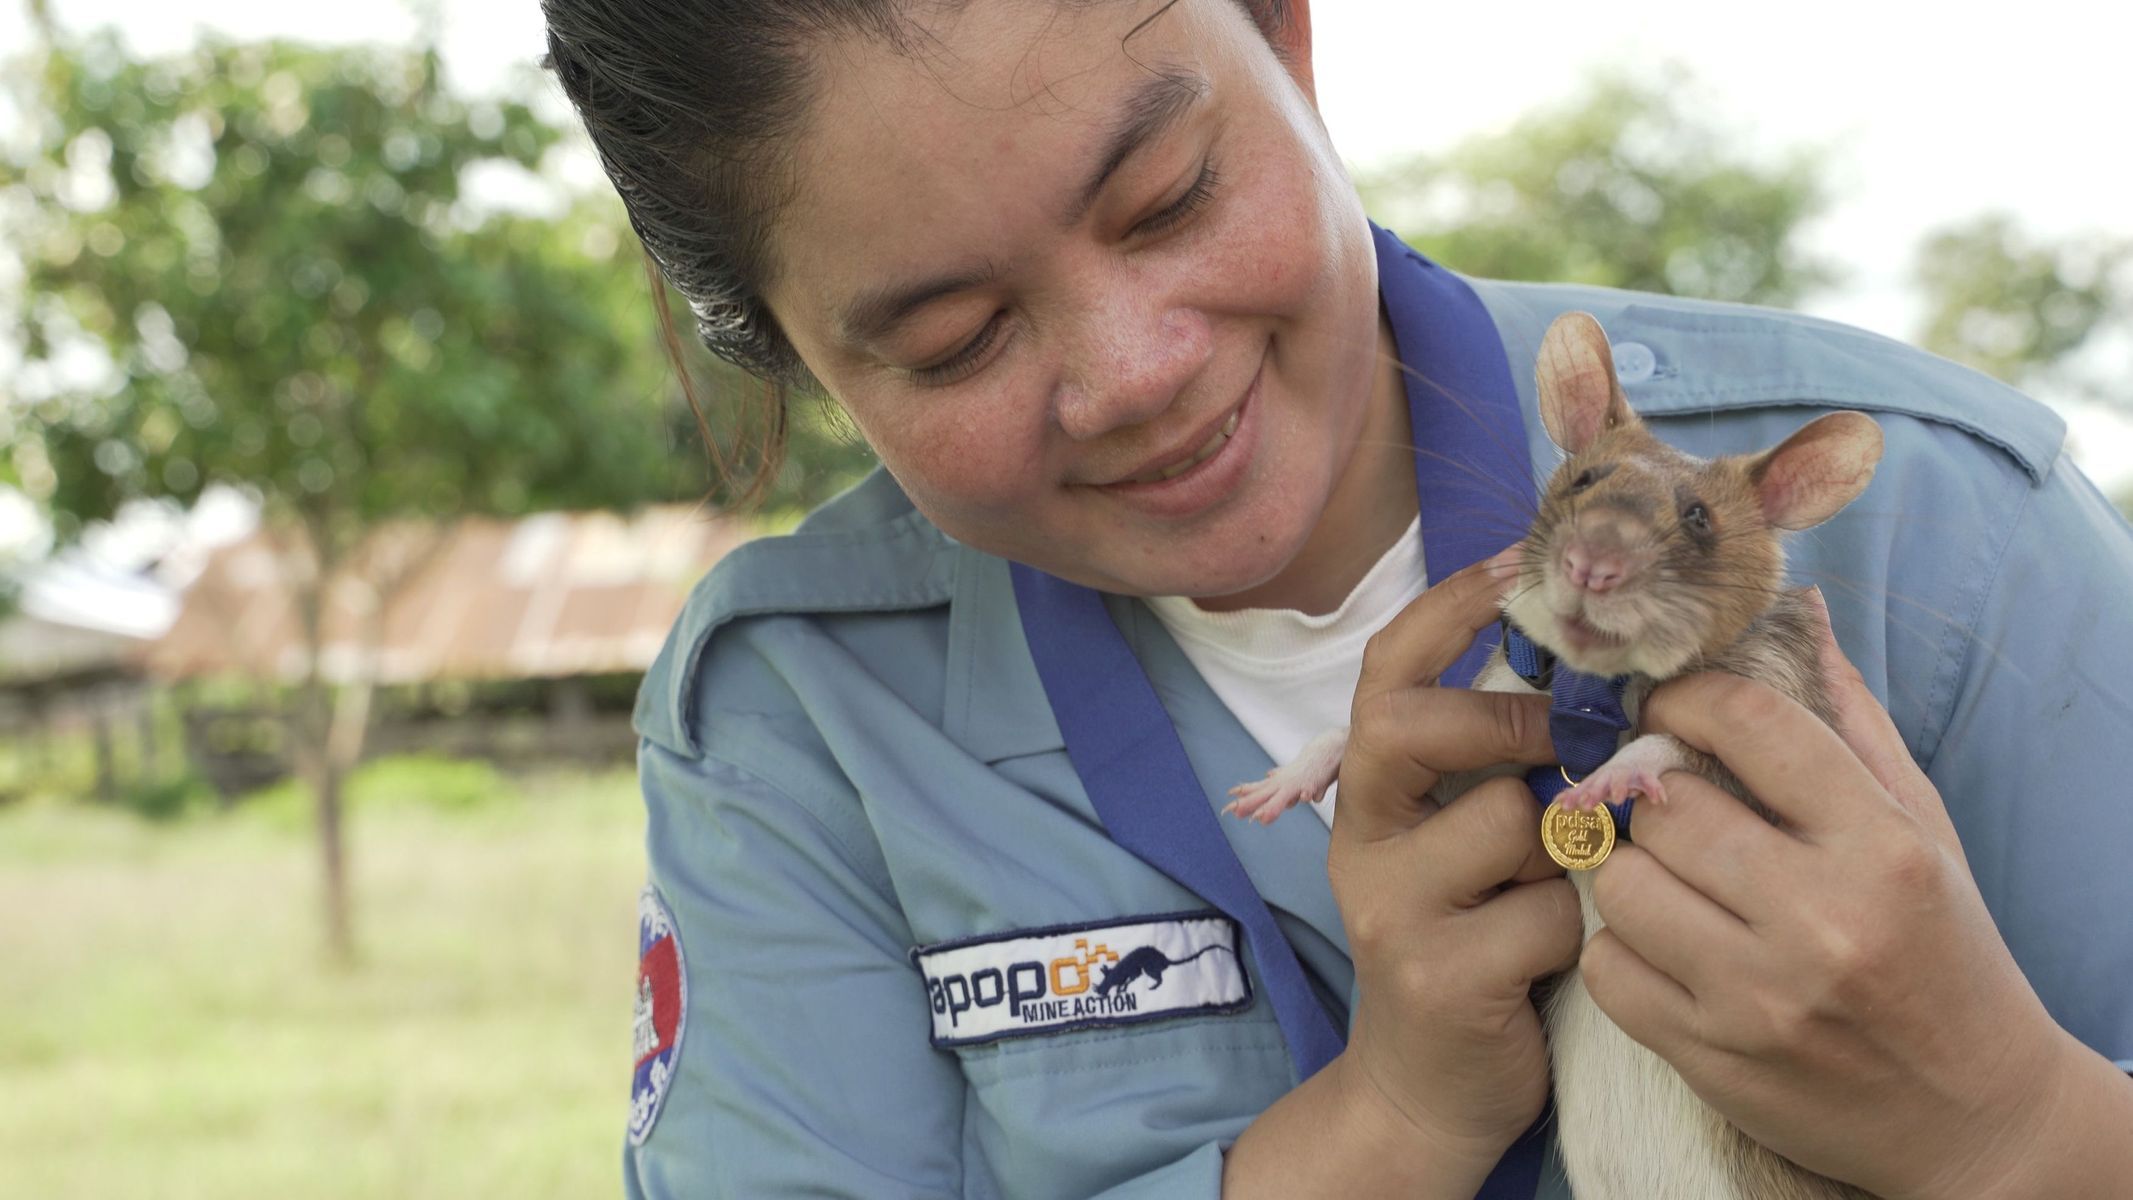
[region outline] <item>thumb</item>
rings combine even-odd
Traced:
[[[1936,788],[1916,763],[1893,720],[1870,689],[1860,671],[1843,652],[1834,635],[1826,600],[1818,586],[1808,590],[1807,596],[1819,615],[1821,668],[1835,714],[1835,730],[1873,776],[1905,811],[1925,824],[1943,844],[1960,853],[1959,841]]]

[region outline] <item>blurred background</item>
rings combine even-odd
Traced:
[[[0,0],[0,725],[0,1196],[610,1195],[626,1105],[641,821],[629,768],[631,694],[692,582],[734,544],[785,525],[870,465],[863,447],[819,404],[796,409],[794,451],[760,511],[740,512],[713,461],[747,453],[754,385],[697,353],[687,363],[715,444],[709,458],[662,347],[634,238],[548,79],[536,0],[310,6],[242,0]],[[1570,280],[1794,307],[1905,339],[2016,383],[2067,413],[2075,457],[2123,507],[2133,498],[2133,176],[2121,123],[2133,106],[2095,10],[2041,1],[1972,28],[1806,0],[1772,16],[1664,0],[1624,12],[1546,1],[1503,10],[1321,0],[1315,13],[1321,107],[1376,216],[1452,267],[1483,276]]]

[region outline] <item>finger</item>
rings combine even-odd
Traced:
[[[1539,806],[1530,789],[1517,777],[1506,776],[1487,779],[1444,807],[1435,817],[1385,845],[1404,860],[1397,869],[1412,871],[1424,880],[1442,912],[1477,906],[1511,881],[1539,879],[1561,874],[1542,846],[1539,835]]]
[[[1635,845],[1619,845],[1594,874],[1591,893],[1595,908],[1610,930],[1646,962],[1694,994],[1708,984],[1714,973],[1727,974],[1752,955],[1755,935],[1741,919],[1679,877],[1652,854]]]
[[[1344,833],[1369,840],[1398,836],[1430,816],[1437,808],[1428,795],[1446,772],[1478,770],[1503,763],[1552,763],[1554,752],[1547,726],[1548,697],[1417,686],[1386,692],[1358,702],[1339,772],[1339,815],[1354,816]]]
[[[1694,1046],[1697,1007],[1693,995],[1679,983],[1641,957],[1610,929],[1602,929],[1586,940],[1579,958],[1579,977],[1594,1002],[1625,1034],[1667,1060],[1674,1061]]]
[[[1770,824],[1733,795],[1701,777],[1683,770],[1665,774],[1666,803],[1637,805],[1633,825],[1634,844],[1691,887],[1752,927],[1766,919],[1773,904],[1784,905],[1805,870],[1802,859],[1811,852],[1796,838]]]
[[[1467,650],[1477,633],[1498,619],[1500,599],[1516,579],[1515,546],[1487,560],[1472,565],[1431,586],[1378,631],[1366,645],[1357,692],[1358,702],[1370,694],[1432,682]]]
[[[1584,939],[1582,915],[1576,892],[1566,879],[1555,879],[1514,886],[1473,911],[1466,931],[1472,940],[1459,960],[1500,985],[1504,991],[1530,987],[1536,980],[1562,972],[1577,963]]]
[[[1639,717],[1648,731],[1670,733],[1691,746],[1719,758],[1757,799],[1810,841],[1820,835],[1856,829],[1888,815],[1895,808],[1884,790],[1837,733],[1808,709],[1769,686],[1722,672],[1706,672],[1671,680],[1650,694]],[[1881,804],[1861,803],[1861,797],[1883,797]]]
[[[1860,672],[1843,652],[1834,635],[1825,598],[1818,587],[1809,589],[1808,596],[1821,620],[1820,662],[1841,737],[1879,783],[1907,810],[1944,835],[1943,841],[1959,850],[1952,825],[1935,787],[1919,767],[1889,714],[1874,695]]]

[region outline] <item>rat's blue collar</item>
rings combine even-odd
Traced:
[[[1560,663],[1555,654],[1535,642],[1505,616],[1499,619],[1508,666],[1531,686],[1551,694],[1550,731],[1561,767],[1534,768],[1525,778],[1543,806],[1609,759],[1617,749],[1621,734],[1631,726],[1621,699],[1631,676],[1625,675],[1610,678],[1580,673]],[[1620,834],[1627,834],[1633,799],[1609,806]]]

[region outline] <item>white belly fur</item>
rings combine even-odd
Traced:
[[[1730,1134],[1720,1117],[1699,1099],[1665,1061],[1627,1036],[1594,1004],[1575,968],[1555,981],[1544,1016],[1552,1061],[1558,1138],[1571,1191],[1580,1200],[1746,1200],[1728,1157]],[[1473,686],[1487,690],[1532,692],[1504,663],[1499,651],[1480,672]],[[1593,905],[1589,872],[1570,873],[1579,896],[1587,938],[1604,926]]]
[[[1575,969],[1557,980],[1544,1014],[1553,1068],[1558,1137],[1572,1193],[1580,1200],[1745,1200],[1734,1174],[1724,1122],[1688,1088],[1671,1066],[1621,1031],[1595,1004]],[[1588,938],[1604,925],[1593,906],[1589,873],[1573,873]]]

